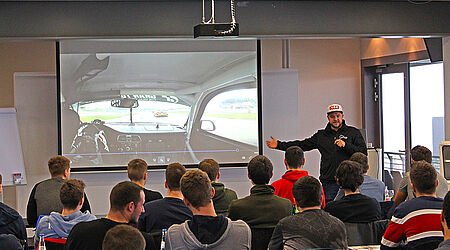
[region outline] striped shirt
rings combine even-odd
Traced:
[[[394,249],[398,247],[402,241],[406,241],[406,245],[409,247],[414,247],[414,245],[421,244],[426,241],[438,239],[443,239],[443,234],[441,230],[441,222],[440,218],[442,210],[443,201],[442,199],[428,196],[422,196],[405,202],[399,205],[395,210],[394,214],[381,242],[381,249]]]

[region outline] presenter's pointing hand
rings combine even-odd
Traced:
[[[272,140],[270,141],[266,141],[267,146],[270,148],[276,148],[278,143],[278,140],[274,138],[271,136],[270,136]]]

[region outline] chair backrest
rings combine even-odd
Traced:
[[[414,245],[413,247],[409,246],[406,247],[407,250],[419,250],[430,249],[434,249],[438,248],[438,246],[442,241],[442,239],[431,239],[428,241],[426,241],[422,243]]]
[[[60,239],[48,238],[44,238],[45,244],[47,250],[64,250],[64,247],[67,239]],[[38,250],[39,248],[39,244],[37,248]]]
[[[380,220],[376,221],[367,223],[347,223],[349,222],[344,223],[347,231],[348,244],[349,246],[372,245],[380,245],[382,237],[386,230],[390,220]]]
[[[274,230],[274,228],[251,228],[252,239],[251,240],[251,249],[254,250],[260,250],[264,249],[264,250],[268,249],[268,246]]]

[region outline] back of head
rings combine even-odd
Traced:
[[[206,173],[211,181],[215,181],[217,178],[219,171],[219,166],[218,162],[213,159],[203,159],[199,164],[198,168]]]
[[[0,185],[2,185],[2,174],[0,174]]]
[[[431,164],[432,162],[432,154],[430,150],[426,147],[424,146],[418,145],[411,149],[411,158],[415,161],[425,161]]]
[[[369,167],[368,164],[368,157],[364,154],[360,152],[356,152],[351,156],[349,160],[352,161],[359,163],[361,166],[363,174],[367,173]]]
[[[300,208],[305,208],[317,206],[321,205],[322,194],[322,190],[320,182],[315,178],[311,176],[305,176],[295,181],[292,192],[294,197],[297,204]]]
[[[300,147],[296,146],[290,146],[285,152],[285,159],[289,167],[289,168],[296,169],[301,167],[303,163],[304,157],[304,152]]]
[[[122,224],[123,225],[118,225],[108,230],[104,238],[102,246],[102,250],[144,250],[146,246],[145,240],[142,234],[137,229],[133,227],[128,225]]]
[[[128,203],[133,202],[135,203],[133,204],[138,204],[141,198],[140,195],[141,190],[142,192],[142,188],[138,185],[132,182],[128,181],[124,181],[115,185],[111,191],[110,196],[110,207],[112,211],[121,211],[125,208]]]
[[[64,208],[72,210],[76,208],[82,199],[84,194],[85,184],[82,180],[72,179],[65,181],[61,187],[60,192],[60,196],[61,204],[62,202]]]
[[[131,181],[139,181],[144,179],[144,176],[147,170],[147,164],[144,160],[140,159],[133,159],[128,163],[127,174]]]
[[[186,173],[186,169],[185,168],[182,164],[178,163],[172,163],[167,166],[165,174],[166,176],[166,182],[169,189],[170,190],[175,191],[179,191],[180,189],[180,180],[182,176]]]
[[[352,161],[347,160],[342,162],[341,162],[339,166],[336,171],[336,179],[339,186],[343,189],[349,190],[353,192],[355,192],[363,182],[365,180],[364,179],[361,168],[359,163]]]
[[[437,173],[433,166],[429,163],[425,161],[416,161],[411,164],[410,178],[411,182],[414,186],[417,192],[424,194],[434,194],[436,190]]]
[[[253,183],[259,185],[268,184],[272,176],[273,170],[273,166],[270,160],[266,157],[262,155],[258,155],[253,158],[249,162],[247,167],[249,176]]]
[[[197,209],[205,206],[211,202],[212,194],[212,188],[210,180],[206,173],[201,170],[191,170],[184,174],[180,181],[181,185],[181,191],[185,199],[187,199],[192,206]]]
[[[55,156],[49,159],[48,163],[49,171],[52,177],[54,177],[59,176],[64,174],[64,171],[70,169],[70,160],[67,158],[63,156],[57,155],[59,156]]]
[[[447,229],[450,229],[450,192],[447,192],[446,196],[445,196],[443,204],[442,219],[442,220],[446,219],[445,220],[447,224]]]

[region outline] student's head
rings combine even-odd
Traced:
[[[270,160],[266,157],[262,155],[258,155],[253,158],[252,158],[248,164],[247,169],[248,167],[248,177],[251,179],[254,184],[259,185],[268,184],[273,174],[273,166]]]
[[[424,146],[418,145],[411,149],[411,157],[413,161],[425,161],[431,164],[432,160],[432,154],[430,150],[426,147]]]
[[[122,224],[114,227],[108,230],[104,238],[102,246],[102,250],[144,250],[146,246],[145,240],[141,232],[135,228],[129,225]]]
[[[182,176],[186,173],[186,169],[185,168],[182,164],[178,163],[172,163],[167,166],[165,174],[166,176],[166,185],[169,190],[174,191],[179,191],[180,189],[180,180]]]
[[[207,205],[212,202],[213,191],[210,180],[207,174],[201,170],[191,170],[184,174],[180,182],[181,187],[181,191],[184,197],[186,204],[191,206],[198,210],[199,208]]]
[[[219,166],[218,162],[213,159],[203,159],[199,164],[198,168],[206,173],[211,181],[213,182],[217,180],[218,179],[219,171]]]
[[[78,208],[78,211],[82,207],[84,199],[84,190],[86,185],[85,184],[82,180],[72,179],[64,182],[60,190],[60,199],[63,206],[66,209],[74,210]]]
[[[132,159],[128,164],[127,173],[128,177],[132,182],[136,182],[140,181],[148,179],[147,178],[147,164],[144,160],[140,159]]]
[[[442,214],[441,218],[442,226],[443,231],[448,230],[450,229],[450,192],[447,192],[447,193],[444,199],[443,206]]]
[[[52,177],[62,176],[66,178],[67,180],[70,176],[70,160],[67,158],[63,156],[58,155],[53,157],[48,160],[48,163],[49,171]]]
[[[300,147],[296,146],[290,146],[285,152],[285,163],[288,167],[290,169],[297,169],[304,165],[304,152]]]
[[[352,161],[347,160],[342,162],[341,162],[336,171],[336,179],[337,183],[342,189],[347,190],[354,192],[358,189],[361,184],[363,183],[364,179],[361,168],[359,163]]]
[[[295,181],[292,191],[293,195],[297,205],[300,208],[305,208],[317,206],[321,206],[322,192],[322,188],[320,182],[315,178],[311,176],[305,176]]]
[[[349,160],[352,161],[359,163],[361,166],[363,174],[367,173],[367,172],[369,168],[368,161],[368,157],[364,154],[360,152],[353,153]]]
[[[433,166],[429,163],[425,161],[414,161],[411,166],[410,177],[411,182],[413,189],[416,193],[430,195],[435,194],[437,183],[437,173]]]
[[[143,204],[145,200],[145,195],[141,187],[138,185],[129,181],[121,182],[114,186],[110,194],[110,205],[111,211],[115,212],[119,212],[129,218],[129,222],[136,223],[141,213],[144,212]]]

